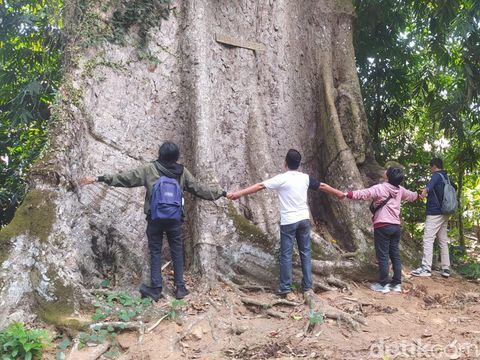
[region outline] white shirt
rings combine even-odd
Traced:
[[[268,189],[275,190],[277,191],[280,204],[281,225],[286,225],[310,218],[309,210],[307,202],[307,194],[309,186],[309,176],[301,172],[290,170],[275,176],[263,182],[264,186]]]

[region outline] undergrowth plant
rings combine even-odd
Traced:
[[[173,320],[174,319],[177,317],[178,309],[180,307],[186,305],[186,302],[182,300],[180,300],[174,299],[170,304],[170,308],[167,314],[168,314],[168,317]]]
[[[49,346],[50,342],[48,331],[41,329],[27,329],[23,323],[13,323],[4,330],[0,332],[0,353],[2,360],[7,360],[26,359],[24,360],[39,359],[42,357],[42,350]]]
[[[97,295],[97,302],[93,305],[97,308],[91,319],[96,322],[108,319],[110,321],[122,321],[127,322],[140,316],[150,306],[152,302],[150,298],[146,298],[134,297],[126,293],[120,292],[112,292],[112,293]]]

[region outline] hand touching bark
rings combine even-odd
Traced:
[[[231,192],[227,193],[227,198],[230,200],[238,200],[241,196],[242,195],[238,192]]]
[[[88,185],[93,183],[96,182],[96,178],[95,177],[91,177],[87,176],[87,177],[82,178],[79,180],[79,184],[82,186]]]

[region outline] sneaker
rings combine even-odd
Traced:
[[[162,287],[152,287],[142,284],[139,290],[140,293],[142,298],[146,298],[147,297],[151,298],[153,301],[157,302],[162,296]]]
[[[446,278],[450,277],[450,270],[448,269],[442,269],[441,274],[442,277]]]
[[[290,289],[286,290],[282,290],[278,289],[276,291],[275,289],[275,294],[279,296],[283,296],[288,294],[292,292],[291,291]]]
[[[175,288],[175,298],[178,299],[182,299],[189,294],[189,290],[184,286],[186,285],[180,285]]]
[[[393,284],[388,284],[390,291],[400,293],[402,293],[401,284],[391,285]]]
[[[419,277],[429,277],[431,276],[431,272],[429,269],[422,265],[422,266],[412,271],[411,270],[411,275]]]
[[[370,289],[376,292],[387,293],[391,292],[390,291],[390,288],[388,284],[384,286],[378,283],[375,283],[370,286]]]

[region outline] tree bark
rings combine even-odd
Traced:
[[[135,288],[149,277],[143,208],[144,189],[109,188],[101,183],[79,189],[76,181],[83,176],[117,172],[154,159],[160,143],[167,139],[177,142],[181,149],[181,161],[201,180],[232,190],[266,179],[282,171],[285,154],[289,148],[297,148],[303,155],[303,171],[343,190],[362,188],[380,179],[379,167],[374,160],[356,70],[352,40],[354,10],[350,0],[268,1],[239,0],[224,2],[209,0],[177,1],[174,16],[151,30],[146,56],[140,56],[134,25],[122,46],[103,39],[111,28],[111,10],[100,9],[92,0],[80,6],[71,0],[67,5],[65,21],[69,43],[66,49],[66,72],[49,151],[32,173],[32,189],[43,195],[36,203],[24,203],[21,215],[42,217],[50,208],[51,217],[43,235],[20,218],[13,221],[18,227],[7,227],[9,247],[2,265],[0,325],[37,314],[44,320],[53,321],[52,308],[61,316],[76,309],[89,299],[89,290],[108,277],[116,286]],[[237,283],[254,282],[262,285],[276,282],[279,229],[279,215],[275,194],[265,191],[233,203],[223,199],[213,203],[186,196],[187,219],[183,229],[187,267],[201,274],[207,284],[220,275]],[[311,193],[310,204],[315,230],[324,235],[315,234],[315,260],[328,260],[331,266],[364,264],[370,262],[371,228],[368,204],[338,200],[321,193]],[[215,41],[216,33],[265,44],[264,52],[224,45]],[[356,258],[341,258],[342,252],[355,252]]]

